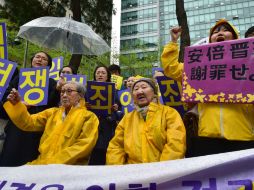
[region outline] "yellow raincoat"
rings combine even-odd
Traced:
[[[185,128],[181,118],[177,111],[170,107],[155,103],[151,102],[149,106],[146,118],[146,122],[142,117],[136,110],[125,115],[124,117],[118,125],[116,129],[114,138],[110,142],[107,151],[107,164],[127,164],[142,163],[155,162],[183,158],[185,154],[186,146],[186,137]]]
[[[254,106],[250,104],[237,104],[215,103],[199,103],[198,106],[199,118],[199,122],[198,135],[203,137],[220,138],[224,138],[230,140],[236,140],[249,141],[254,140]],[[178,81],[182,81],[183,67],[183,63],[178,63],[178,43],[171,42],[165,46],[161,57],[162,65],[165,75],[170,77]]]
[[[87,164],[90,154],[92,150],[96,143],[98,136],[98,127],[99,121],[95,114],[87,110],[84,106],[80,106],[72,107],[64,120],[63,119],[64,107],[56,108],[51,108],[43,111],[39,113],[30,115],[27,111],[26,106],[20,102],[13,106],[8,100],[4,105],[4,107],[12,121],[21,129],[27,131],[44,131],[43,135],[40,141],[39,150],[40,154],[37,159],[27,164]]]

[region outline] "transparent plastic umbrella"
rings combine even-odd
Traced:
[[[75,21],[66,17],[40,17],[29,22],[21,26],[19,31],[18,36],[27,40],[42,47],[47,47],[45,48],[60,50],[65,52],[69,52],[73,54],[94,55],[100,55],[109,51],[110,49],[106,42],[98,35],[87,25],[83,23]]]

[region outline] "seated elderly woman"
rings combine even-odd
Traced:
[[[3,105],[10,118],[20,129],[28,131],[44,131],[44,132],[40,141],[39,150],[40,153],[38,158],[27,164],[87,164],[90,155],[98,137],[98,126],[99,122],[96,115],[86,109],[83,98],[85,93],[85,89],[82,84],[71,81],[62,86],[60,97],[61,99],[61,106],[53,108],[47,109],[39,113],[30,115],[27,110],[25,105],[21,103],[19,94],[16,89],[12,89],[8,97],[8,101]]]
[[[154,81],[151,79],[143,78],[134,82],[132,86],[131,91],[136,109],[130,113],[126,114],[117,126],[114,138],[110,142],[107,151],[107,164],[111,165],[116,164],[126,164],[143,163],[163,161],[184,158],[186,147],[186,137],[185,128],[181,118],[177,111],[167,106],[159,104],[157,95],[158,91]]]

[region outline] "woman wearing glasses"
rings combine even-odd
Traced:
[[[98,126],[99,122],[97,116],[86,109],[84,105],[84,99],[85,89],[82,84],[73,81],[69,81],[61,88],[61,107],[50,108],[36,114],[29,114],[24,104],[21,103],[19,94],[16,89],[13,89],[7,97],[8,101],[3,105],[10,118],[20,129],[28,131],[39,131],[43,132],[39,147],[39,153],[38,157],[27,164],[76,164],[87,164],[91,152],[96,142],[98,135]]]

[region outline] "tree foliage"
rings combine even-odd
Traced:
[[[64,16],[65,12],[64,12],[58,7],[54,9],[51,7],[56,7],[58,4],[58,6],[61,4],[57,3],[51,4],[49,0],[42,3],[41,1],[37,0],[28,0],[30,1],[24,0],[5,0],[5,4],[1,7],[1,15],[2,17],[10,19],[10,21],[17,23],[19,26],[29,21],[39,17],[51,15],[52,16]]]
[[[113,5],[112,0],[60,0],[62,1],[54,0],[5,0],[5,5],[0,7],[0,17],[9,19],[11,22],[15,22],[18,27],[30,21],[39,17],[46,16],[65,16],[65,10],[67,9],[72,10],[73,14],[73,19],[77,21],[81,21],[85,22],[92,27],[95,32],[99,34],[108,42],[110,41],[111,31],[111,18],[113,9]],[[68,63],[70,62],[76,69],[78,69],[83,55],[73,55]]]
[[[87,1],[83,1],[83,3],[81,3],[82,14],[84,17],[85,21],[91,25],[94,28],[95,32],[101,34],[105,40],[109,43],[109,42],[111,38],[111,17],[115,10],[113,10],[113,4],[112,0],[93,0],[88,2],[90,2],[89,4]]]

